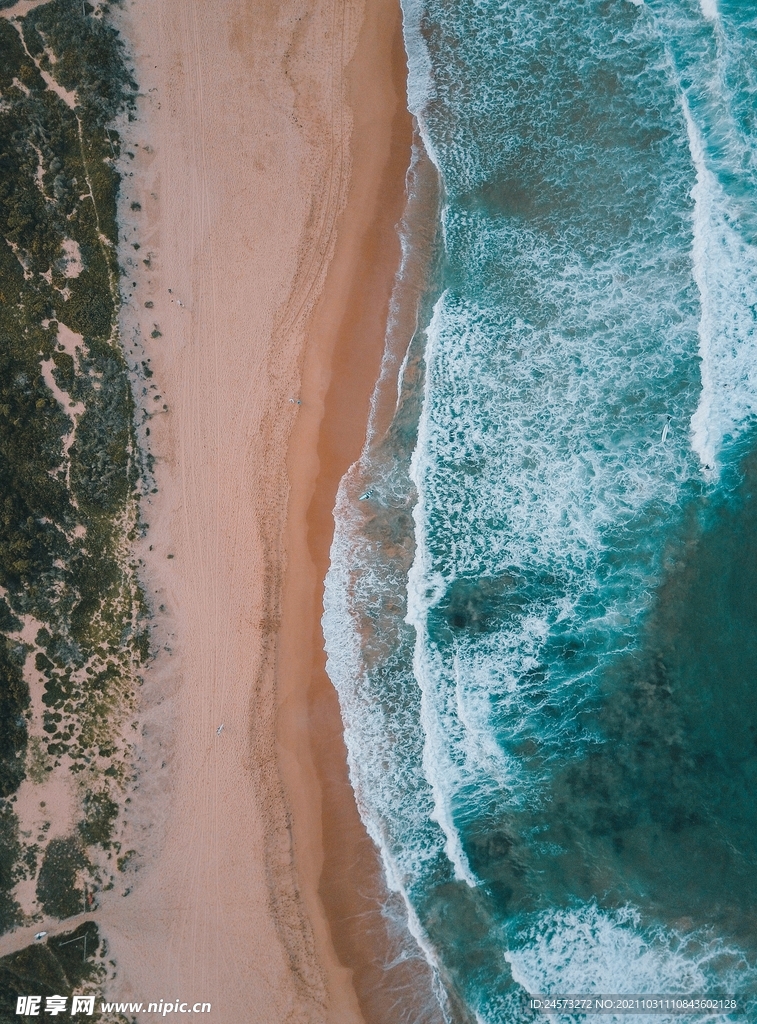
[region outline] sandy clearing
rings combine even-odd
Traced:
[[[17,0],[16,4],[12,7],[0,11],[0,15],[8,20],[12,20],[25,17],[30,11],[50,1],[48,0]]]

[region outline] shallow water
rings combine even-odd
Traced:
[[[757,294],[757,2],[695,0],[486,0],[456,7],[434,0],[408,0],[404,5],[410,103],[443,189],[439,207],[420,201],[430,175],[420,156],[411,173],[395,308],[408,301],[403,281],[413,260],[424,260],[428,282],[400,380],[396,416],[388,431],[376,429],[340,491],[324,622],[331,675],[342,703],[352,776],[363,818],[381,849],[390,884],[404,896],[412,930],[437,970],[448,1015],[502,1023],[528,1019],[524,993],[729,993],[742,999],[737,1012],[696,1019],[756,1020],[755,849],[757,752],[756,530]],[[394,317],[387,338],[388,354],[404,345]]]

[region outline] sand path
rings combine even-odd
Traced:
[[[142,511],[149,528],[141,547],[161,652],[145,677],[139,785],[128,815],[140,856],[129,896],[104,896],[100,920],[118,969],[113,999],[210,1001],[218,1023],[361,1020],[349,973],[336,959],[317,893],[319,847],[318,786],[307,766],[297,776],[301,802],[317,812],[292,818],[276,751],[277,655],[290,472],[317,472],[316,443],[333,339],[308,330],[338,238],[364,231],[377,197],[395,102],[389,69],[367,101],[376,108],[378,137],[387,136],[384,156],[374,139],[371,172],[352,221],[342,216],[350,190],[352,116],[345,72],[356,51],[394,37],[398,15],[393,4],[377,0],[367,20],[361,0],[294,0],[271,4],[252,0],[134,0],[122,10],[122,28],[137,57],[141,118],[127,127],[123,221],[122,262],[128,272],[122,334],[131,363],[146,361],[154,373],[142,390],[158,489]],[[322,349],[323,363],[313,402],[301,388],[302,365]],[[302,460],[288,459],[288,440],[299,417],[312,425],[296,432]],[[360,42],[367,21],[374,36]]]

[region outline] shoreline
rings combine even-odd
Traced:
[[[105,899],[98,918],[118,969],[108,998],[144,1000],[169,996],[212,1002],[215,1020],[368,1021],[352,982],[368,964],[381,968],[382,946],[374,933],[349,958],[334,901],[322,879],[324,848],[332,855],[345,822],[377,894],[383,891],[377,853],[362,827],[348,782],[337,697],[324,673],[311,686],[312,666],[323,659],[319,617],[336,486],[363,446],[371,393],[380,369],[388,305],[401,250],[395,227],[402,214],[413,127],[406,106],[400,7],[394,0],[250,8],[241,0],[229,0],[209,11],[194,2],[134,0],[118,17],[137,64],[141,110],[124,139],[120,253],[126,266],[122,323],[123,347],[141,389],[142,437],[150,449],[158,491],[142,501],[146,535],[138,545],[148,596],[154,604],[154,661],[146,671],[140,727],[137,791],[128,815],[137,856],[127,869],[134,888],[127,900]],[[325,723],[339,755],[331,767],[311,747]]]
[[[402,257],[398,227],[406,208],[406,178],[412,159],[413,121],[406,100],[407,68],[399,3],[383,3],[366,19],[348,80],[353,95],[364,93],[382,65],[391,66],[391,82],[386,82],[380,120],[374,110],[365,110],[353,129],[356,153],[353,183],[342,221],[357,217],[363,230],[338,232],[337,247],[312,325],[313,334],[332,341],[332,355],[310,354],[303,376],[303,405],[316,405],[321,417],[317,435],[317,462],[299,450],[307,422],[302,418],[293,432],[290,450],[291,511],[285,546],[293,562],[285,580],[279,668],[286,685],[280,697],[278,731],[285,781],[295,813],[295,846],[298,817],[311,816],[313,830],[321,832],[321,850],[311,849],[300,858],[325,911],[337,956],[350,971],[364,1021],[377,1023],[396,1019],[398,1007],[436,1006],[431,970],[423,959],[399,960],[399,951],[416,945],[408,930],[405,935],[391,934],[383,910],[392,897],[386,887],[379,853],[360,819],[349,777],[338,696],[326,672],[322,629],[323,591],[334,528],[333,512],[340,480],[363,451],[372,400],[382,367],[390,303]],[[302,781],[313,777],[321,798],[317,810],[307,803],[313,783]],[[301,621],[312,621],[312,641],[305,648]],[[383,167],[370,163],[379,148],[388,149]],[[314,867],[320,862],[320,877],[316,879]]]

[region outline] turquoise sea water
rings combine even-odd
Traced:
[[[404,0],[410,102],[419,134],[402,231],[404,252],[387,339],[387,372],[409,339],[399,337],[408,274],[422,260],[428,281],[400,373],[395,418],[387,431],[372,428],[363,456],[340,487],[324,620],[331,677],[340,695],[353,782],[364,821],[381,851],[389,883],[403,898],[412,932],[438,973],[440,1002],[449,1018],[500,1024],[532,1019],[523,1001],[529,993],[728,995],[739,999],[735,1012],[624,1019],[757,1021],[757,110],[757,0]],[[441,186],[439,203],[430,201],[429,157]]]

